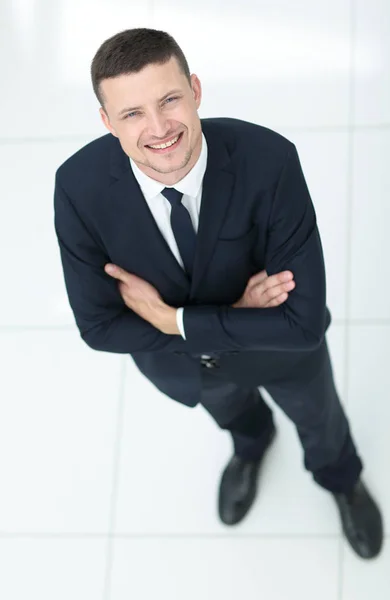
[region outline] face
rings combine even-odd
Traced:
[[[202,142],[202,132],[200,120],[197,112],[201,99],[201,83],[195,74],[191,75],[191,88],[185,75],[181,73],[176,60],[173,56],[165,65],[149,65],[140,72],[102,80],[101,91],[103,95],[105,111],[100,107],[100,113],[104,124],[113,135],[118,138],[124,152],[135,161],[140,170],[152,178],[167,185],[173,185],[182,179],[196,163],[200,155]],[[176,138],[180,133],[180,138],[172,147],[161,150],[149,149],[149,145],[158,145]]]

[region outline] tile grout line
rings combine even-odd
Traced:
[[[354,0],[350,0],[349,6],[350,18],[350,28],[349,33],[350,37],[349,50],[349,88],[347,150],[347,188],[346,192],[347,210],[346,278],[347,278],[345,304],[345,314],[347,317],[344,335],[344,394],[346,410],[347,413],[350,402],[349,391],[350,393],[350,344],[351,322],[350,318],[352,306],[351,307],[352,299],[351,291],[352,279],[352,260],[353,226],[354,160],[354,152],[355,130],[353,124],[355,121],[355,90],[356,68],[355,60],[356,58],[356,33],[357,13]],[[345,583],[345,558],[344,539],[343,534],[339,541],[338,584],[338,599],[343,600]]]
[[[115,429],[115,443],[113,457],[113,471],[111,492],[110,507],[109,528],[110,534],[106,536],[107,540],[106,549],[106,557],[105,574],[103,590],[103,600],[109,600],[111,593],[111,580],[114,556],[114,538],[113,531],[115,531],[116,513],[120,472],[120,464],[124,425],[125,398],[126,356],[122,356],[122,360],[120,380],[120,387],[117,412],[117,421]]]

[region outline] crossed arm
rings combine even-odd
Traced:
[[[118,299],[118,284],[106,272],[107,258],[99,249],[77,213],[57,177],[55,195],[55,224],[69,300],[82,337],[89,346],[98,350],[120,353],[170,351],[198,352],[236,350],[309,350],[318,346],[322,341],[326,326],[326,295],[325,270],[321,243],[317,227],[315,211],[304,178],[295,146],[292,143],[273,195],[271,213],[269,218],[265,267],[269,277],[288,269],[294,274],[296,288],[285,303],[264,310],[260,308],[247,309],[233,306],[184,306],[185,341],[181,336],[176,323],[176,309],[166,305],[153,286],[131,274],[132,286],[119,279],[119,292],[124,295]],[[122,303],[127,293],[131,299],[132,309]]]
[[[162,301],[161,297],[157,290],[147,282],[115,265],[108,263],[105,267],[105,271],[114,278],[119,280],[119,289],[126,306],[163,333],[171,335],[181,335],[177,320],[178,309],[171,307]],[[292,272],[286,271],[270,276],[264,270],[250,278],[245,291],[241,298],[231,306],[235,308],[264,308],[278,306],[287,300],[288,294],[295,286]]]

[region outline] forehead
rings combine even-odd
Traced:
[[[120,106],[124,102],[130,106],[140,105],[152,101],[156,101],[173,87],[178,88],[183,86],[183,75],[178,67],[177,61],[172,58],[166,64],[154,64],[148,65],[143,69],[137,73],[124,74],[114,78],[105,79],[101,82],[100,86],[107,105],[120,110]]]

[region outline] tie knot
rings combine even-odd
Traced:
[[[172,205],[176,205],[180,204],[182,199],[183,193],[180,192],[174,188],[167,188],[167,187],[163,189],[161,193],[166,197],[171,204]]]

